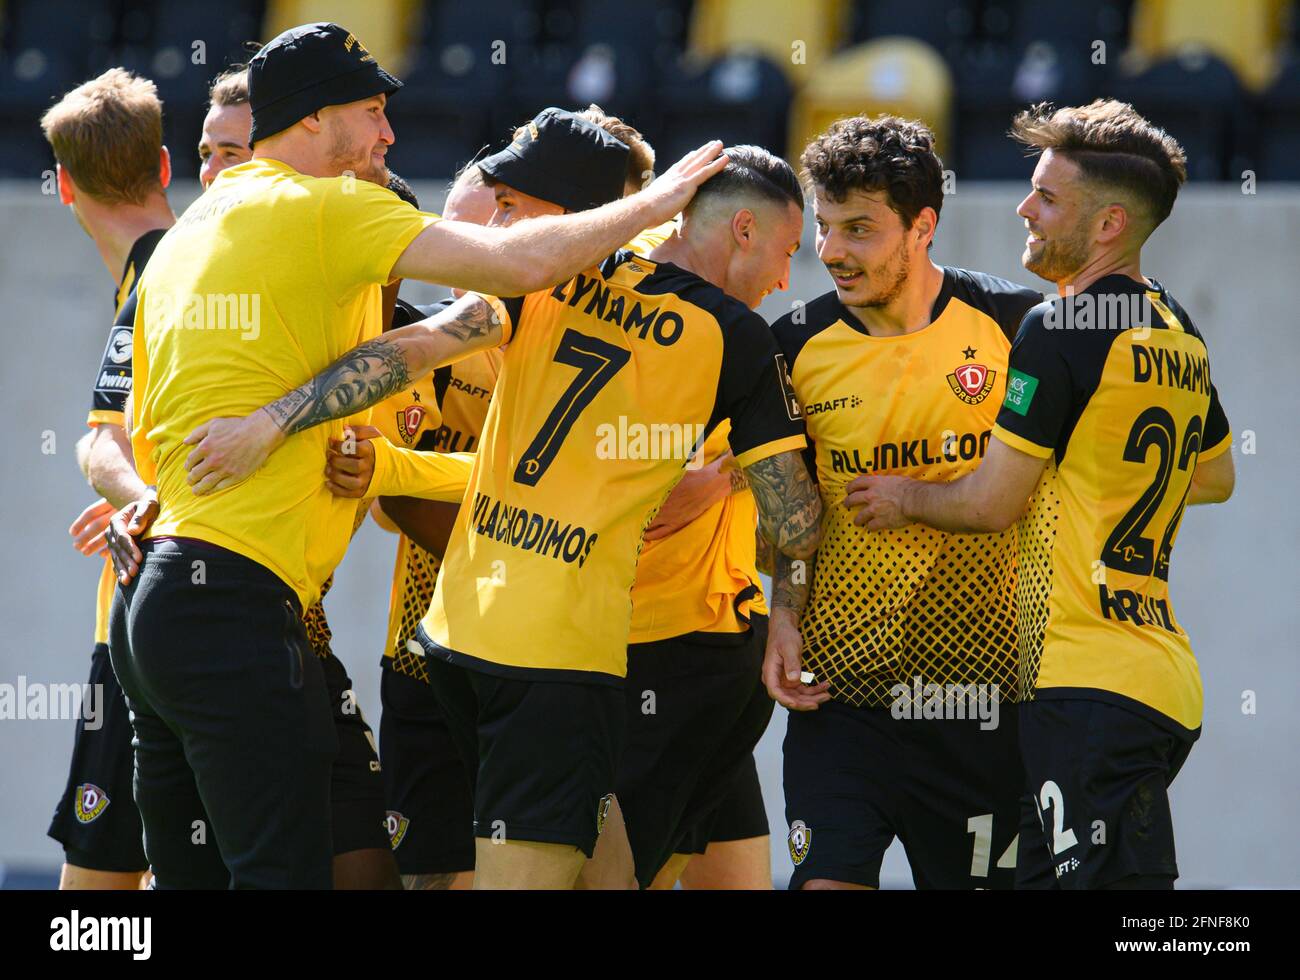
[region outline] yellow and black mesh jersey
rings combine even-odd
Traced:
[[[1020,631],[1022,681],[1033,698],[1094,698],[1122,705],[1185,737],[1194,738],[1201,724],[1202,688],[1189,640],[1175,617],[1168,586],[1171,557],[1195,465],[1230,450],[1230,429],[1211,379],[1206,345],[1184,310],[1160,285],[1113,274],[1077,294],[1037,308],[1025,320],[1011,353],[1008,391],[993,434],[1013,448],[1049,461],[1021,523]]]
[[[1016,697],[1016,641],[1014,607],[1016,561],[1015,534],[950,534],[919,525],[875,532],[856,527],[844,502],[847,484],[860,473],[901,475],[929,481],[950,481],[975,470],[986,451],[1004,388],[1011,340],[1024,313],[1041,300],[1041,294],[1001,279],[958,268],[947,268],[928,326],[900,336],[871,336],[832,291],[780,320],[774,327],[802,407],[824,509],[823,532],[802,625],[805,666],[820,680],[830,680],[834,699],[856,706],[887,706],[916,684],[996,684],[1003,700]]]
[[[632,616],[629,643],[648,643],[692,633],[710,634],[718,643],[739,639],[748,631],[751,615],[768,613],[756,565],[757,508],[752,492],[747,489],[730,495],[669,536],[644,543],[638,562],[632,595]],[[705,441],[701,460],[711,462],[726,451],[730,424],[724,421]]]
[[[380,405],[371,418],[390,440],[401,438],[404,445],[421,451],[476,452],[504,353],[495,349],[484,351],[438,369],[408,390]],[[404,534],[399,537],[392,587],[384,653],[396,672],[427,682],[428,676],[421,649],[415,641],[415,633],[432,600],[440,558],[411,541]],[[425,318],[452,300],[429,307],[412,307],[400,300],[393,322],[394,328]],[[392,433],[383,428],[391,423]]]
[[[166,229],[156,229],[142,235],[133,243],[125,263],[121,280],[114,294],[115,315],[93,389],[87,424],[92,428],[102,424],[124,425],[125,402],[131,390],[132,331],[136,309],[135,284]],[[105,557],[97,587],[95,643],[107,643],[109,612],[116,583],[111,561]]]
[[[303,613],[303,620],[309,642],[317,656],[323,659],[331,655],[332,632],[328,623],[323,605],[324,600],[333,584],[333,573],[322,584],[318,600]],[[352,528],[353,537],[364,521],[369,511],[371,498],[358,500]]]
[[[624,250],[555,289],[494,304],[504,325],[506,352],[477,457],[423,630],[455,662],[487,672],[618,684],[625,675],[633,583],[643,530],[684,471],[685,464],[719,421],[731,419],[730,445],[740,466],[805,446],[796,405],[783,377],[772,334],[762,319],[716,287],[670,263],[659,264]]]

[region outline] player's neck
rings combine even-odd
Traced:
[[[1059,293],[1064,296],[1067,292],[1080,293],[1099,280],[1108,276],[1121,275],[1141,283],[1147,283],[1140,269],[1140,250],[1135,251],[1107,252],[1095,256],[1080,269],[1056,283]]]
[[[164,194],[153,194],[143,205],[106,205],[86,202],[83,197],[79,206],[79,214],[116,285],[120,285],[127,259],[134,244],[140,237],[151,231],[170,228],[175,222],[175,217]]]
[[[899,336],[920,330],[930,324],[934,304],[942,288],[944,277],[943,270],[930,259],[927,254],[917,273],[910,275],[897,297],[888,304],[868,307],[846,307],[871,336]]]
[[[654,262],[671,263],[694,274],[726,291],[727,253],[725,249],[715,247],[716,243],[708,238],[702,242],[683,236],[680,230],[674,230],[665,241],[650,251],[648,257]]]

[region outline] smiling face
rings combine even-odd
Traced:
[[[803,223],[803,212],[792,202],[763,201],[752,209],[742,210],[733,217],[732,232],[741,246],[734,253],[727,276],[726,291],[755,310],[772,291],[788,289],[791,259],[799,247]]]
[[[562,206],[530,195],[505,184],[497,183],[492,187],[495,203],[495,210],[488,223],[488,227],[507,227],[517,221],[533,217],[564,214],[565,210]]]
[[[252,151],[249,141],[252,118],[249,103],[227,106],[213,105],[205,117],[198,150],[201,165],[199,177],[205,191],[221,171],[251,159]]]
[[[912,253],[920,239],[916,222],[911,229],[905,228],[899,215],[888,206],[886,192],[850,191],[843,201],[832,200],[819,185],[814,194],[817,254],[831,275],[840,301],[846,307],[876,307],[888,305],[901,294],[911,271]]]
[[[395,136],[385,116],[386,95],[379,95],[343,105],[325,107],[319,111],[322,134],[329,139],[328,166],[331,175],[341,175],[350,171],[355,177],[382,185],[387,185],[388,175],[385,157],[387,150],[395,141]]]
[[[1092,218],[1096,212],[1091,195],[1087,193],[1079,168],[1067,158],[1049,149],[1042,154],[1033,174],[1031,191],[1017,208],[1017,214],[1025,220],[1029,233],[1021,260],[1025,268],[1046,280],[1057,283],[1065,281],[1088,263],[1092,249]]]

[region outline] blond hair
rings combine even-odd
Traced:
[[[70,91],[42,116],[41,127],[55,157],[84,194],[106,203],[143,204],[151,194],[161,190],[160,155],[162,144],[162,106],[154,83],[120,68],[113,68]]]

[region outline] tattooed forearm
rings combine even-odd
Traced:
[[[500,342],[501,324],[492,307],[480,297],[469,295],[425,321],[395,330],[359,345],[303,385],[264,407],[285,435],[296,433],[327,421],[348,418],[402,390],[438,366]]]
[[[772,603],[773,609],[790,609],[798,616],[802,615],[810,593],[813,569],[815,562],[815,552],[806,559],[797,559],[778,552],[775,556],[775,569],[773,575],[773,588]]]
[[[446,890],[450,889],[456,877],[455,873],[435,873],[431,874],[402,875],[403,886],[405,890]]]
[[[775,565],[775,550],[770,541],[765,537],[761,528],[756,528],[755,534],[756,554],[756,566],[759,571],[770,576],[774,575]]]
[[[760,532],[768,538],[779,552],[794,558],[808,558],[819,544],[822,503],[816,486],[812,483],[800,451],[788,451],[754,463],[745,468],[756,501],[760,522]]]
[[[285,434],[293,434],[330,420],[351,416],[404,389],[411,383],[405,352],[387,335],[359,345],[306,383],[265,408]]]

